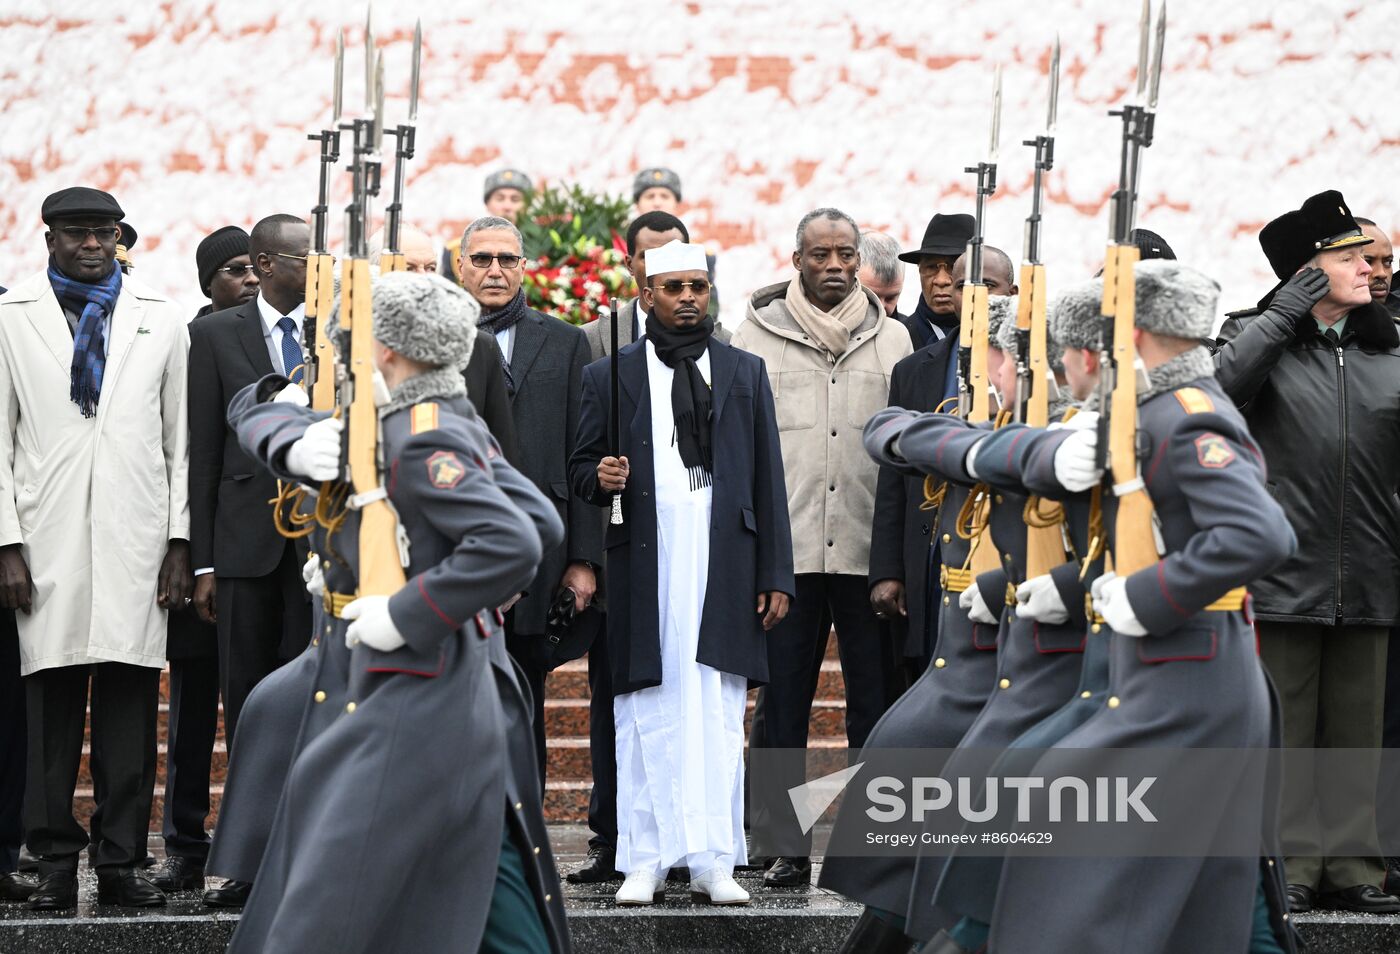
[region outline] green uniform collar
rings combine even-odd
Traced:
[[[1339,339],[1344,331],[1349,315],[1344,315],[1329,327],[1336,332]],[[1318,328],[1319,333],[1325,336],[1329,326],[1315,318]]]

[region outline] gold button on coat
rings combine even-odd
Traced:
[[[1000,689],[1009,689],[1011,685],[1010,680],[1006,678],[1002,678],[999,682]]]
[[[945,668],[946,664],[946,660],[940,657],[935,660],[934,664],[935,668],[940,669]]]
[[[1107,705],[1111,709],[1115,709],[1119,707],[1121,703],[1119,698],[1115,696],[1109,698]]]
[[[352,701],[346,704],[346,713],[352,713],[356,710],[357,706],[355,702]]]
[[[1086,690],[1081,693],[1081,699],[1087,699],[1091,697],[1091,692]]]
[[[327,696],[326,692],[322,690],[315,691],[314,698],[315,702],[320,703],[324,702],[326,700]]]
[[[1096,635],[1100,633],[1102,628],[1100,624],[1094,623],[1091,627],[1091,632]]]

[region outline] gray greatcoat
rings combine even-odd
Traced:
[[[344,648],[345,621],[328,615],[321,631],[322,677],[333,683],[313,695],[264,865],[230,951],[392,951],[473,950],[480,942],[492,896],[503,825],[511,830],[553,950],[569,949],[560,893],[547,842],[533,843],[544,832],[528,739],[517,728],[529,717],[505,655],[498,615],[492,610],[529,582],[543,547],[557,544],[563,530],[550,504],[517,478],[534,500],[528,517],[493,478],[499,455],[481,427],[453,413],[451,400],[442,400],[438,427],[413,434],[407,407],[382,417],[388,495],[410,540],[409,583],[390,599],[390,613],[408,645],[391,653]],[[230,420],[252,453],[285,478],[285,453],[316,415],[282,404],[255,405],[251,387],[230,408]],[[342,529],[322,547],[327,589],[334,594],[354,592],[359,519],[352,511]]]
[[[1058,626],[1019,619],[1007,604],[1008,592],[1025,581],[1026,525],[1022,516],[1028,498],[1020,486],[1001,483],[992,486],[988,545],[994,545],[1001,557],[1001,568],[978,576],[976,583],[989,609],[1000,618],[994,691],[957,746],[964,752],[951,755],[943,768],[946,775],[985,775],[990,752],[1004,748],[1067,701],[1079,678],[1086,635],[1082,596],[1066,605],[1077,606],[1081,614]],[[893,408],[877,413],[868,424],[868,448],[878,461],[906,472],[930,473],[966,485],[975,485],[982,476],[973,477],[964,467],[967,448],[989,436],[989,429],[946,414],[924,414]],[[944,853],[920,854],[911,888],[906,932],[915,937],[929,937],[946,918],[932,912],[933,898],[949,857]],[[1057,583],[1078,588],[1078,567],[1066,562],[1054,574]],[[897,436],[899,451],[892,449]]]
[[[883,714],[866,742],[866,748],[905,749],[954,749],[978,716],[996,684],[996,627],[971,622],[959,605],[956,593],[945,594],[941,607],[933,660],[920,678]],[[818,885],[882,911],[902,916],[908,907],[916,860],[912,855],[891,854],[864,856],[826,856]],[[950,484],[936,523],[945,564],[959,570],[968,558],[969,544],[952,531],[967,490]],[[864,825],[864,809],[870,806],[860,788],[847,789],[835,825]]]
[[[1148,395],[1139,406],[1139,428],[1149,450],[1141,467],[1159,519],[1166,556],[1157,564],[1127,578],[1129,601],[1149,636],[1139,639],[1113,635],[1110,640],[1111,701],[1059,741],[1056,748],[1264,748],[1277,739],[1276,710],[1246,613],[1204,609],[1227,592],[1261,577],[1289,555],[1297,544],[1289,524],[1265,488],[1262,458],[1243,420],[1210,375],[1208,365],[1183,388]],[[1266,893],[1277,899],[1279,868],[1250,858],[1011,858],[1005,861],[992,922],[990,950],[1043,952],[1174,954],[1181,951],[1244,952],[1248,947],[1254,901],[1263,868]],[[1068,432],[1032,431],[1017,442],[1017,466],[1028,488],[1054,500],[1067,495],[1054,479],[1053,454]],[[1269,800],[1256,780],[1240,781],[1235,792],[1240,806],[1258,806],[1262,848],[1271,849]],[[1170,380],[1173,372],[1195,360],[1189,354],[1153,372],[1153,379]],[[1103,522],[1112,535],[1116,507],[1109,495]],[[1208,825],[1221,808],[1202,805],[1201,822]],[[1091,921],[1079,917],[1088,898],[1093,906]],[[1276,933],[1289,937],[1281,921],[1275,920]]]

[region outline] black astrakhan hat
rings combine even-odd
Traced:
[[[1260,243],[1273,271],[1280,281],[1259,303],[1264,308],[1279,288],[1314,256],[1321,251],[1368,244],[1373,241],[1362,232],[1339,191],[1329,190],[1307,198],[1299,209],[1287,212],[1265,225],[1259,236]]]
[[[922,258],[928,256],[956,257],[964,253],[975,231],[977,220],[970,214],[934,214],[927,227],[920,248],[899,254],[899,259],[909,263],[916,263]]]
[[[51,194],[43,202],[41,208],[41,219],[46,224],[52,224],[59,219],[78,217],[100,217],[120,221],[125,214],[115,199],[108,193],[88,187],[71,187]]]

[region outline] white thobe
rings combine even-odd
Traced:
[[[646,346],[651,406],[657,536],[659,630],[662,685],[616,696],[614,703],[618,781],[618,821],[617,868],[625,873],[647,869],[663,875],[671,867],[687,864],[695,877],[717,867],[727,874],[748,860],[743,828],[743,753],[747,679],[698,663],[696,656],[708,575],[712,487],[691,490],[688,472],[680,457],[671,410],[672,370],[662,363],[649,340]],[[708,352],[697,362],[704,378],[710,380]]]

